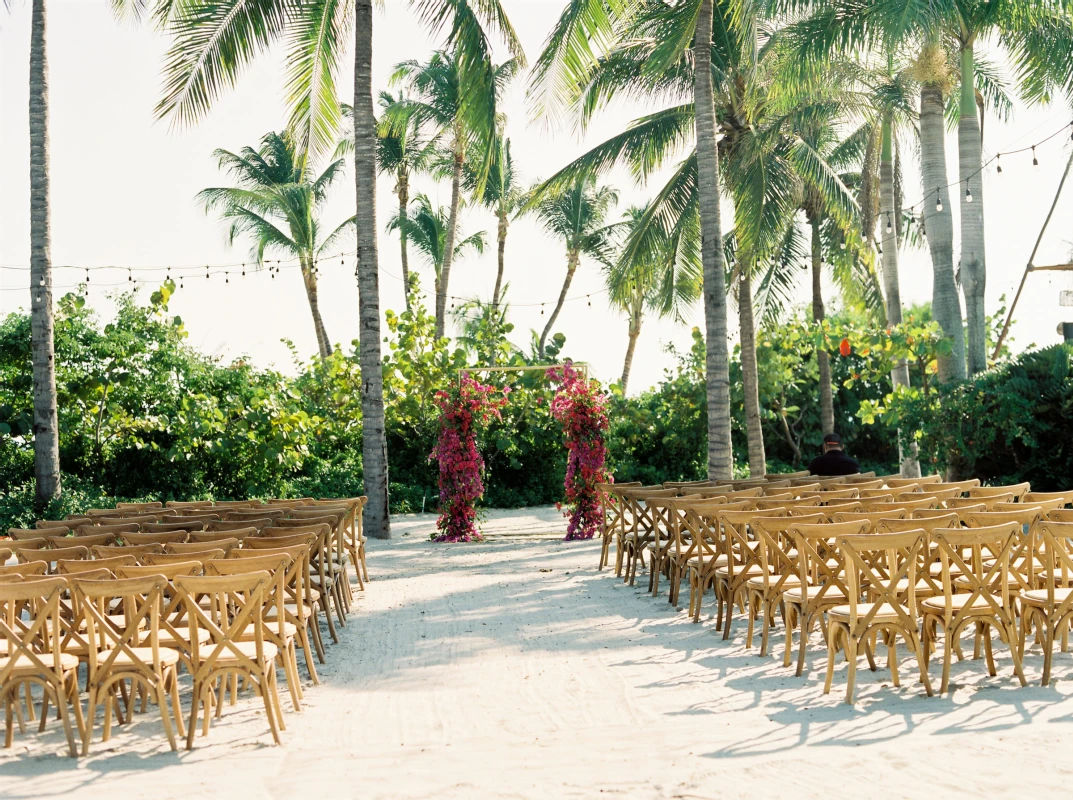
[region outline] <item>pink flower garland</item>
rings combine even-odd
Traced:
[[[508,389],[503,389],[500,397],[493,396],[498,392],[494,387],[481,384],[464,373],[457,388],[436,392],[435,401],[441,412],[441,426],[438,441],[429,458],[439,461],[440,515],[437,522],[438,533],[432,537],[435,542],[458,542],[479,541],[481,537],[476,525],[476,503],[483,496],[484,487],[481,475],[485,463],[476,446],[476,427],[487,423],[493,417],[500,418],[500,408],[506,404]]]
[[[595,380],[585,380],[569,361],[560,368],[548,369],[547,376],[559,386],[551,406],[553,417],[563,426],[568,452],[568,461],[565,482],[566,498],[569,508],[563,514],[570,519],[566,540],[591,539],[603,523],[603,511],[600,504],[596,484],[607,481],[606,460],[607,453],[603,433],[608,429],[607,400]]]

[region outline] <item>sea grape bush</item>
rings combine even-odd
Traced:
[[[603,522],[603,511],[599,501],[597,483],[608,481],[605,434],[609,427],[607,406],[608,398],[599,388],[598,381],[586,379],[568,360],[563,366],[547,370],[548,378],[558,386],[551,408],[553,417],[562,424],[567,451],[567,470],[565,480],[565,491],[568,510],[563,514],[569,518],[566,540],[591,539]]]
[[[478,428],[485,426],[494,418],[501,418],[500,409],[506,404],[509,389],[498,390],[493,386],[481,384],[464,372],[456,387],[435,392],[435,402],[441,413],[439,438],[429,458],[437,461],[439,466],[440,513],[437,523],[438,533],[431,538],[440,542],[459,542],[478,541],[481,537],[476,523],[477,517],[476,505],[485,492],[482,477],[484,462],[477,445]]]

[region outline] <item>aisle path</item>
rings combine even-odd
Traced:
[[[446,798],[717,798],[745,796],[904,796],[976,794],[1068,793],[1073,765],[1067,754],[1073,730],[1072,657],[1057,657],[1058,687],[1015,690],[1008,659],[999,645],[1000,679],[985,679],[979,664],[957,671],[959,686],[952,699],[927,700],[903,667],[907,688],[884,690],[885,674],[860,671],[860,704],[852,710],[841,704],[841,695],[822,696],[822,674],[799,680],[776,659],[744,651],[741,636],[723,643],[710,622],[696,626],[666,604],[595,570],[596,544],[519,539],[480,545],[435,545],[401,536],[390,542],[369,543],[373,580],[321,672],[325,685],[307,690],[305,712],[288,715],[283,748],[273,747],[252,701],[228,712],[191,754],[168,753],[154,715],[139,715],[135,733],[123,733],[106,746],[97,741],[90,758],[76,761],[54,756],[62,747],[56,724],[47,736],[17,736],[14,751],[0,751],[0,798],[20,798],[345,798],[442,800]],[[1032,658],[1028,677],[1038,679],[1038,658]]]

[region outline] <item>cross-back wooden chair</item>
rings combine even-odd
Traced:
[[[134,522],[129,523],[120,523],[107,525],[91,524],[83,524],[78,526],[75,530],[77,535],[81,536],[88,535],[97,535],[105,533],[109,533],[117,535],[121,535],[125,533],[138,532],[141,527],[140,523]]]
[[[257,550],[303,546],[309,547],[309,578],[312,594],[324,615],[329,632],[333,642],[338,644],[339,640],[333,617],[332,575],[325,569],[325,559],[324,554],[329,527],[325,522],[310,526],[285,528],[265,528],[262,537],[246,539],[246,549]],[[314,625],[318,621],[314,615]]]
[[[1027,492],[1021,499],[1023,503],[1030,504],[1037,503],[1041,501],[1060,500],[1064,502],[1057,508],[1062,508],[1073,504],[1073,489],[1063,490],[1065,491],[1043,492]]]
[[[937,474],[916,478],[903,478],[899,477],[882,479],[885,484],[891,488],[899,488],[909,486],[921,486],[927,484],[939,484],[942,480],[942,476]]]
[[[163,504],[159,501],[150,501],[146,502],[116,502],[116,509],[131,511],[158,510],[163,508]]]
[[[185,530],[175,530],[164,532],[149,532],[129,533],[120,535],[125,545],[135,546],[153,544],[159,544],[165,547],[172,544],[185,542],[188,538],[189,533]]]
[[[275,664],[278,648],[264,637],[264,607],[269,595],[272,577],[265,571],[249,574],[176,578],[174,584],[183,599],[190,629],[189,638],[193,645],[193,693],[190,718],[187,728],[187,750],[193,749],[199,711],[204,707],[205,735],[208,730],[215,684],[236,674],[252,686],[263,701],[268,722],[275,744],[281,744],[280,729],[284,724],[276,684]],[[200,628],[209,632],[209,642],[201,645]],[[207,600],[208,609],[199,605],[201,599]],[[252,632],[252,641],[243,641]]]
[[[325,653],[316,616],[316,600],[310,577],[309,558],[310,550],[315,538],[310,534],[307,542],[296,546],[232,551],[228,558],[235,559],[256,559],[268,555],[284,554],[290,557],[291,561],[284,578],[285,602],[283,608],[286,621],[295,626],[304,655],[310,677],[315,685],[320,684],[313,658],[314,650],[320,663],[325,663]],[[275,608],[266,610],[266,620],[275,619]]]
[[[169,543],[164,546],[165,553],[172,555],[191,554],[200,555],[209,550],[222,550],[226,554],[240,545],[240,541],[236,538],[231,537],[207,542],[198,541],[181,543]]]
[[[1022,532],[1020,541],[1015,548],[1010,560],[1009,569],[1010,580],[1015,584],[1015,590],[1030,590],[1038,588],[1038,578],[1043,568],[1040,555],[1037,550],[1037,524],[1044,516],[1037,506],[1022,506],[1020,510],[975,512],[961,515],[963,523],[970,528],[980,528],[1009,523],[1017,523]]]
[[[60,529],[72,530],[77,527],[77,520],[66,519],[64,520],[36,520],[35,527],[40,530],[44,530],[53,528]]]
[[[264,634],[267,640],[275,644],[278,650],[278,657],[285,674],[293,710],[300,712],[303,695],[298,670],[296,651],[297,626],[286,619],[285,613],[281,613],[287,598],[285,586],[288,568],[293,560],[287,553],[269,552],[259,557],[244,559],[222,559],[206,563],[205,568],[206,575],[232,575],[265,572],[271,576],[267,604],[276,611],[275,615],[264,617]],[[248,629],[239,640],[253,641],[254,633]],[[232,705],[235,701],[237,687],[232,688]]]
[[[333,599],[339,612],[343,612],[340,617],[340,624],[345,626],[345,614],[349,612],[352,599],[352,593],[348,567],[350,562],[349,554],[344,545],[344,530],[347,519],[352,509],[348,505],[336,506],[329,506],[325,504],[319,504],[294,509],[289,517],[277,522],[275,527],[302,527],[324,523],[330,526],[323,553],[325,568],[332,578],[331,585]],[[359,568],[358,577],[360,588],[364,591],[364,584]]]
[[[753,622],[758,616],[762,621],[760,655],[767,654],[770,627],[773,623],[775,610],[782,609],[782,596],[789,587],[799,585],[800,581],[792,537],[788,533],[790,527],[803,524],[819,524],[825,521],[824,514],[815,513],[807,516],[754,516],[749,524],[756,541],[761,573],[746,580],[746,587],[749,599],[749,623],[746,646],[752,648]]]
[[[1016,617],[1008,576],[1010,557],[1021,539],[1021,528],[1014,522],[989,527],[968,529],[935,529],[930,534],[942,571],[942,594],[924,599],[920,603],[925,663],[929,662],[938,631],[942,630],[945,642],[940,695],[948,690],[954,644],[969,625],[974,626],[976,635],[984,637],[989,675],[997,675],[993,658],[990,632],[993,627],[1010,649],[1015,673],[1022,686],[1026,685],[1018,641]]]
[[[874,511],[890,511],[899,509],[903,509],[910,513],[918,509],[925,508],[935,508],[939,501],[932,496],[925,494],[922,497],[910,499],[905,497],[889,502],[878,502],[870,503],[861,510]]]
[[[46,701],[51,700],[56,706],[64,728],[70,754],[73,758],[79,753],[74,733],[81,735],[84,724],[79,700],[77,675],[79,663],[77,657],[61,651],[61,599],[68,586],[63,578],[24,578],[18,581],[0,582],[0,636],[4,657],[0,658],[0,699],[6,711],[6,730],[5,747],[11,748],[13,743],[13,727],[20,688],[26,690],[32,685],[41,686]],[[41,718],[41,731],[45,726],[48,717],[47,707],[43,704]],[[72,708],[75,716],[75,727],[71,723],[69,712]]]
[[[622,576],[624,580],[632,585],[635,580],[638,562],[643,565],[643,558],[646,546],[653,539],[656,522],[653,516],[653,512],[646,502],[648,498],[675,497],[680,495],[679,489],[648,489],[641,487],[624,489],[620,492],[624,502],[623,520],[624,526],[623,544],[624,548],[624,576],[618,568],[615,573]]]
[[[867,521],[869,526],[868,532],[874,532],[881,521],[889,519],[895,519],[900,520],[908,517],[908,510],[901,508],[888,511],[873,511],[869,512],[853,511],[839,511],[829,515],[830,522],[838,523],[856,521]]]
[[[83,755],[88,755],[93,736],[97,706],[103,698],[105,709],[103,741],[108,741],[111,734],[112,705],[117,701],[117,690],[124,681],[131,681],[132,690],[128,698],[128,720],[135,686],[145,689],[157,703],[165,732],[172,750],[178,749],[171,715],[181,716],[178,688],[177,669],[179,650],[160,646],[160,618],[163,595],[169,584],[163,576],[157,576],[117,580],[89,580],[77,577],[70,579],[86,624],[87,637],[91,643],[87,683],[89,699],[83,738]],[[122,604],[124,624],[120,625],[110,610],[118,602]],[[168,712],[167,699],[170,693],[172,712]]]
[[[151,544],[114,546],[96,546],[90,549],[95,559],[99,559],[110,558],[118,556],[129,555],[134,557],[141,561],[146,555],[164,553],[163,545],[156,543]]]
[[[62,560],[88,560],[91,553],[90,548],[78,546],[69,547],[38,550],[25,549],[18,551],[19,560],[24,562],[39,561],[44,562],[47,566],[45,571],[49,574],[54,574],[56,562]]]
[[[653,523],[652,536],[645,549],[649,559],[649,590],[653,596],[657,596],[659,588],[659,576],[664,573],[671,580],[671,563],[674,559],[675,549],[675,541],[673,529],[677,523],[671,518],[679,512],[672,502],[678,498],[668,497],[653,497],[646,500]],[[692,497],[695,495],[685,495],[682,497]]]
[[[836,654],[843,650],[848,664],[846,702],[853,705],[859,652],[863,649],[868,658],[870,667],[875,670],[874,653],[879,635],[883,634],[888,646],[888,665],[894,686],[900,686],[895,639],[900,635],[916,657],[922,682],[929,697],[933,694],[918,630],[916,590],[916,570],[926,538],[924,530],[886,534],[853,534],[836,536],[835,545],[844,558],[848,602],[828,609],[828,656],[824,693],[829,694],[832,685]],[[866,588],[869,598],[867,602],[860,600]],[[903,594],[900,587],[904,584],[907,588]]]
[[[1073,621],[1073,521],[1065,522],[1047,520],[1037,523],[1036,530],[1043,560],[1042,587],[1019,591],[1022,618],[1019,643],[1022,657],[1025,651],[1025,633],[1035,626],[1042,646],[1044,659],[1041,685],[1046,686],[1050,683],[1055,640],[1061,640],[1065,651],[1070,626]]]
[[[944,504],[947,509],[958,510],[962,510],[976,506],[982,505],[986,511],[992,511],[997,504],[1013,502],[1013,493],[1005,493],[986,497],[957,497],[946,500]]]
[[[682,515],[678,524],[679,535],[676,539],[676,552],[677,570],[687,575],[690,589],[689,613],[694,623],[699,623],[704,591],[714,584],[716,568],[726,563],[723,538],[720,533],[719,510],[727,511],[728,505],[720,498],[689,501],[682,501],[675,506]]]
[[[53,535],[51,532],[46,532],[39,529],[29,529],[9,528],[7,534],[13,541],[31,541]]]
[[[196,520],[170,523],[146,523],[142,525],[142,530],[147,533],[174,532],[183,532],[200,531],[205,527],[203,522]]]
[[[980,486],[971,488],[966,491],[969,498],[989,498],[1008,494],[1012,494],[1015,500],[1020,501],[1023,496],[1031,490],[1031,486],[1029,482],[1017,483],[1019,484],[990,486]]]
[[[997,512],[1014,511],[1027,507],[1034,507],[1039,508],[1044,516],[1055,510],[1062,508],[1065,504],[1064,498],[1052,498],[1054,499],[1029,501],[1025,500],[1015,503],[996,503],[990,510]]]
[[[845,559],[834,543],[836,536],[846,534],[862,534],[869,528],[866,521],[815,524],[798,522],[786,531],[792,540],[797,559],[798,585],[787,587],[783,593],[784,615],[786,622],[786,645],[784,653],[784,666],[790,667],[794,630],[799,629],[798,661],[795,675],[802,675],[805,668],[808,643],[813,628],[819,625],[826,643],[828,631],[823,614],[830,608],[845,603],[848,593],[844,575]]]
[[[722,627],[724,640],[729,639],[732,623],[734,604],[738,603],[745,610],[748,597],[746,586],[748,580],[763,573],[764,569],[761,565],[758,543],[750,536],[750,522],[759,515],[756,511],[718,511],[717,515],[722,546],[722,553],[727,557],[725,563],[715,567],[714,579],[717,608],[717,628]],[[785,510],[769,509],[763,513],[768,517],[789,516]]]
[[[105,533],[100,534],[72,536],[66,535],[54,535],[50,534],[45,537],[48,546],[55,549],[73,546],[90,547],[101,545],[115,544],[117,538],[115,534]]]
[[[164,553],[148,554],[139,559],[143,565],[165,567],[177,564],[182,564],[193,562],[203,565],[209,561],[226,557],[226,552],[221,549],[211,549],[211,545],[207,545],[205,550],[171,554]]]
[[[368,501],[368,497],[363,495],[358,497],[337,499],[327,498],[320,498],[308,504],[309,506],[330,505],[343,500],[352,505],[349,516],[344,521],[342,529],[344,546],[355,568],[359,581],[359,589],[364,589],[364,583],[369,580],[365,547],[366,541],[363,531],[363,516],[364,508]]]
[[[631,487],[639,487],[642,483],[636,482],[612,483],[597,483],[596,487],[602,513],[601,536],[601,549],[598,567],[600,571],[607,565],[610,554],[610,546],[618,529],[622,508],[622,501],[615,492],[616,488]]]
[[[255,536],[260,530],[254,526],[248,526],[249,527],[236,528],[228,530],[199,531],[191,532],[187,542],[192,543],[196,543],[209,544],[230,539],[234,539],[240,543],[245,540],[248,536]]]

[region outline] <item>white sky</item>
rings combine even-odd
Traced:
[[[175,131],[153,119],[152,110],[160,92],[160,68],[167,41],[156,33],[115,22],[105,0],[50,0],[49,30],[53,263],[58,264],[156,266],[236,263],[248,257],[245,245],[228,246],[224,227],[193,203],[199,189],[223,183],[211,154],[217,146],[235,150],[284,125],[282,60],[279,50],[259,60],[198,127]],[[296,269],[271,280],[267,272],[240,278],[234,269],[226,286],[222,276],[188,278],[171,305],[185,320],[193,345],[228,358],[245,354],[261,365],[290,369],[290,355],[280,339],[292,339],[303,356],[316,351],[306,298]],[[1012,295],[1059,180],[1070,141],[1061,135],[1039,149],[1040,168],[1032,169],[1030,153],[1003,159],[1004,173],[986,172],[989,313],[1002,293]],[[0,264],[29,263],[27,86],[30,4],[16,0],[10,13],[0,15]],[[528,118],[524,80],[517,80],[505,105],[516,163],[527,182],[546,176],[647,109],[620,105],[601,115],[582,139],[569,130],[552,131]],[[514,303],[554,303],[566,271],[563,249],[528,219],[513,224],[507,243],[507,278]],[[598,296],[589,309],[584,298],[567,303],[558,327],[567,337],[567,354],[592,364],[597,377],[607,381],[618,378],[626,345],[626,322]],[[407,4],[392,0],[376,16],[374,82],[385,89],[392,65],[409,58],[425,59],[439,42],[415,22]],[[1055,342],[1059,319],[1073,319],[1073,310],[1058,308],[1057,291],[1073,288],[1073,274],[1043,273],[1029,279],[1013,330],[1016,347]],[[321,308],[331,340],[347,345],[358,335],[357,292],[352,262],[321,265]],[[1011,125],[987,120],[985,150],[990,153],[1033,143],[1069,121],[1069,110],[1056,106],[1041,110],[1019,108]],[[491,245],[482,257],[470,256],[452,271],[451,294],[490,296],[495,276],[495,220],[490,213],[476,207],[463,214],[465,231],[487,230]],[[630,385],[632,394],[657,381],[668,363],[664,343],[689,344],[689,327],[649,318],[639,343]],[[382,228],[396,207],[392,181],[384,178],[378,188],[382,308],[402,309],[398,242]],[[505,0],[530,60],[534,60],[565,0]],[[1036,263],[1064,262],[1073,244],[1073,188],[1069,186]],[[902,293],[905,304],[928,299],[931,291],[930,263],[925,251],[902,254]],[[28,306],[27,273],[0,269],[0,313]],[[353,211],[353,182],[341,179],[323,217],[330,229]],[[125,269],[93,274],[90,302],[108,316],[106,281],[127,288]],[[530,329],[543,327],[539,307],[515,307],[513,341],[527,347]],[[643,202],[658,186],[634,187],[625,173],[608,178],[621,190],[620,209]],[[591,262],[578,271],[571,297],[602,290],[601,273]],[[443,206],[449,202],[449,185],[418,178],[415,187]],[[84,272],[57,270],[57,297],[84,277]],[[341,72],[340,97],[352,98],[352,57],[348,54]],[[907,203],[921,197],[916,164],[908,165]],[[956,135],[947,137],[949,175],[957,176]],[[424,268],[423,287],[431,288],[431,270]],[[692,314],[690,325],[702,322],[700,306]],[[806,298],[807,278],[802,272],[801,299]]]

